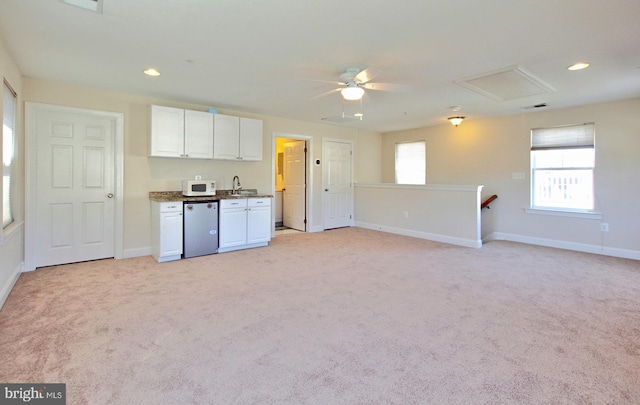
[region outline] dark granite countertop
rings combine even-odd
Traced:
[[[218,190],[214,196],[184,196],[181,191],[169,191],[149,192],[149,199],[153,201],[160,202],[189,201],[216,201],[226,199],[251,198],[271,198],[274,196],[267,194],[258,194],[256,190],[241,190],[247,194],[235,195],[231,195],[231,190]]]

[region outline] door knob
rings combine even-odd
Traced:
[[[107,196],[109,198],[113,198],[114,194],[113,196],[113,193],[108,193]]]
[[[324,191],[327,192],[330,190],[327,188],[326,187]]]

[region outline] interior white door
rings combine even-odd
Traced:
[[[28,117],[35,122],[37,155],[35,187],[36,208],[35,223],[35,267],[114,257],[114,223],[115,207],[114,144],[116,128],[116,119],[86,111],[75,109],[34,109],[35,117]]]
[[[323,157],[324,161],[323,170],[323,209],[324,229],[329,229],[348,226],[352,225],[353,196],[352,179],[352,144],[347,142],[331,141],[324,141],[323,146]]]
[[[306,215],[305,209],[306,179],[305,171],[306,163],[306,142],[302,140],[289,142],[284,144],[283,164],[283,182],[284,186],[283,197],[283,226],[295,229],[302,231],[306,231],[305,221]]]

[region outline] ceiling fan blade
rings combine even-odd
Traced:
[[[410,89],[410,87],[406,85],[393,84],[389,83],[366,83],[361,86],[368,90],[378,90],[382,91],[401,92],[408,92]]]
[[[312,99],[317,99],[331,94],[334,93],[338,92],[343,89],[341,88],[337,88],[333,89],[315,96],[310,99],[314,100]]]
[[[312,79],[303,79],[306,81],[318,82],[323,83],[328,83],[336,85],[345,86],[346,84],[345,82],[335,81],[324,80]]]
[[[368,68],[360,72],[354,77],[354,81],[358,83],[366,83],[372,80],[373,78],[381,73],[381,71],[377,69],[373,68]]]
[[[362,120],[362,118],[343,113],[340,115],[334,116],[321,118],[321,120],[339,123],[350,122]]]

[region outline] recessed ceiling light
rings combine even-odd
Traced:
[[[154,68],[149,68],[145,70],[144,69],[144,73],[149,76],[153,76],[155,77],[160,76],[160,72],[158,71]]]
[[[568,67],[567,69],[572,71],[581,70],[586,68],[590,66],[590,64],[586,62],[578,62]]]

